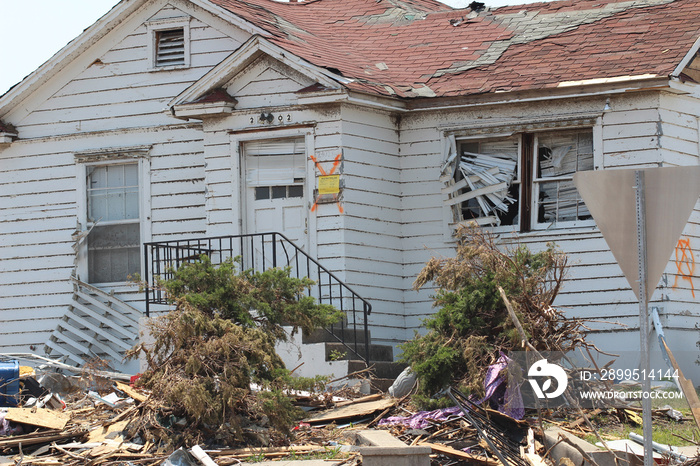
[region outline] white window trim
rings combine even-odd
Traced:
[[[149,71],[164,71],[188,68],[191,66],[191,59],[190,17],[179,17],[153,21],[146,23],[148,34],[148,43]],[[157,32],[167,30],[177,29],[183,27],[184,37],[184,64],[180,65],[164,66],[156,66],[157,40]]]
[[[532,133],[535,137],[534,146],[539,134],[549,132],[582,129],[588,129],[592,130],[594,158],[594,170],[603,169],[603,142],[602,117],[590,114],[558,120],[551,120],[534,124],[512,123],[503,123],[468,129],[451,127],[443,129],[443,141],[445,149],[442,163],[446,165],[447,153],[452,145],[458,147],[460,142],[511,136],[516,133]],[[531,226],[529,231],[520,233],[520,224],[496,226],[484,225],[492,232],[497,234],[506,233],[515,233],[521,236],[525,236],[548,230],[554,230],[558,232],[574,228],[595,227],[594,219],[543,223],[537,222],[537,193],[540,185],[536,176],[537,164],[533,164],[531,207]],[[443,202],[443,217],[445,225],[445,239],[450,241],[459,225],[466,225],[475,222],[467,220],[457,223],[453,222],[451,208]],[[522,154],[522,138],[518,140],[518,166],[516,176],[512,183],[519,185],[519,199],[522,199],[523,186],[521,181]],[[444,187],[444,177],[440,178]],[[447,200],[444,195],[443,201]]]
[[[152,240],[151,224],[151,196],[150,159],[149,152],[152,146],[138,146],[136,147],[93,150],[74,153],[76,164],[76,186],[77,198],[76,202],[78,226],[79,233],[87,233],[91,225],[87,217],[87,189],[86,182],[88,174],[88,168],[93,166],[118,165],[133,163],[138,163],[139,189],[140,257],[140,274],[144,277],[143,244]],[[87,248],[86,236],[78,243],[76,253],[76,272],[82,281],[89,283]],[[124,285],[129,282],[100,283],[96,286],[111,288]],[[104,222],[105,224],[136,223],[132,220]]]

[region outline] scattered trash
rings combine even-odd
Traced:
[[[666,405],[660,408],[660,409],[665,411],[666,415],[670,418],[674,420],[679,422],[683,420],[684,419],[682,414],[680,411],[673,409],[670,405]]]
[[[396,398],[401,398],[409,394],[413,388],[416,382],[417,377],[411,370],[409,366],[401,372],[401,373],[395,380],[388,390],[389,395]]]
[[[681,454],[672,447],[668,445],[663,445],[656,442],[652,441],[652,447],[655,451],[667,456],[670,456],[682,462],[689,460],[686,456]],[[629,438],[640,445],[644,445],[644,438],[636,433],[630,433]]]
[[[475,404],[480,405],[486,401],[490,401],[491,406],[505,414],[516,419],[522,419],[525,412],[522,396],[518,385],[514,384],[508,384],[508,376],[505,372],[512,360],[505,355],[502,351],[497,362],[488,368],[484,382],[485,396]]]
[[[186,449],[180,448],[171,454],[161,465],[164,466],[198,466],[197,461]]]
[[[0,407],[4,407],[17,406],[20,388],[19,383],[19,363],[16,359],[9,361],[0,361]]]
[[[436,423],[446,422],[453,419],[458,418],[463,416],[460,407],[454,407],[441,409],[430,411],[422,411],[407,417],[400,417],[396,416],[383,419],[379,423],[380,426],[402,425],[415,429],[424,429]]]

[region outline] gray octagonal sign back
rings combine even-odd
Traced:
[[[684,166],[641,169],[627,169],[577,172],[574,176],[575,185],[589,209],[636,296],[639,300],[639,266],[637,236],[636,191],[635,171],[644,171],[644,190],[647,248],[647,298],[651,298],[679,238],[700,195],[700,166]]]

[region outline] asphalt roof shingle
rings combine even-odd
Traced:
[[[265,30],[269,40],[315,65],[336,71],[353,80],[347,87],[360,91],[404,97],[425,95],[423,88],[427,85],[436,96],[453,96],[504,90],[540,89],[557,86],[560,82],[643,74],[669,75],[695,42],[699,32],[700,0],[566,0],[505,7],[476,13],[468,9],[454,10],[434,0],[312,0],[299,3],[268,0],[208,0]]]
[[[316,65],[335,70],[354,80],[348,87],[360,91],[404,97],[425,95],[452,96],[507,90],[539,89],[558,86],[561,82],[644,74],[668,75],[679,63],[698,37],[700,10],[700,0],[567,0],[507,7],[475,13],[468,9],[454,10],[432,0],[313,0],[301,3],[285,3],[268,0],[209,0],[265,30],[274,43]]]

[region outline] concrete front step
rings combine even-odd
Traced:
[[[342,329],[338,328],[334,328],[331,333],[331,329],[318,329],[307,336],[303,336],[302,341],[305,344],[329,342],[338,342],[338,338],[352,346],[355,342],[364,345],[365,339],[364,331],[347,328]]]
[[[357,352],[342,343],[336,342],[326,342],[325,347],[326,361],[349,360],[359,360],[365,358],[365,348],[364,344],[357,346]],[[371,361],[393,361],[393,346],[385,345],[370,344],[369,349],[369,357]]]

